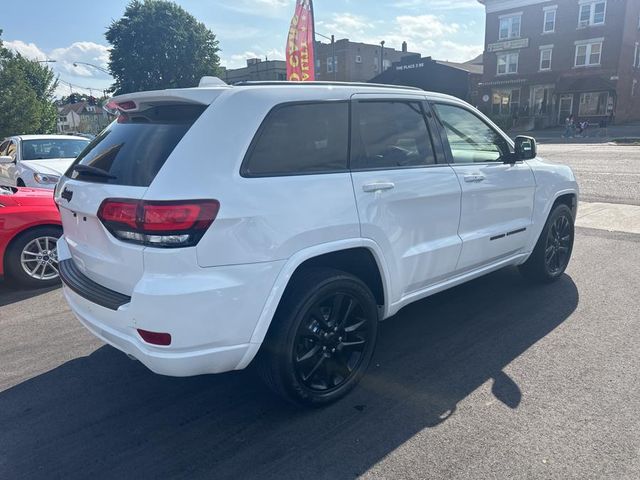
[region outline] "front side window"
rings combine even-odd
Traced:
[[[510,115],[519,111],[520,97],[520,89],[494,89],[492,93],[492,113],[496,115]]]
[[[419,102],[399,101],[363,101],[356,104],[352,133],[352,169],[390,169],[431,165],[436,163],[433,147],[427,126],[422,106]]]
[[[596,92],[592,93],[584,93],[580,95],[579,116],[599,116],[606,115],[607,111],[608,97],[608,92]]]
[[[540,50],[540,67],[539,65],[540,70],[550,70],[551,68],[552,52],[552,48],[544,48]]]
[[[591,2],[580,4],[579,15],[579,19],[578,21],[579,27],[586,27],[594,25],[601,25],[605,23],[606,7],[606,1],[593,1]]]
[[[521,23],[521,15],[519,14],[517,15],[513,15],[500,18],[499,33],[499,39],[504,40],[512,38],[516,38],[520,37]]]
[[[555,31],[556,17],[556,9],[549,9],[544,11],[544,16],[543,33],[551,33]]]
[[[242,169],[242,174],[246,176],[273,176],[328,173],[347,170],[349,120],[349,107],[347,102],[325,102],[321,103],[281,105],[272,110],[266,118],[253,142]]]
[[[17,146],[16,142],[12,141],[10,141],[7,147],[6,155],[12,157],[15,161],[16,156]],[[25,159],[23,156],[23,160]]]
[[[497,55],[497,75],[514,74],[518,72],[519,54],[517,53],[510,53],[506,54],[501,54]]]
[[[458,164],[501,162],[510,152],[509,145],[501,135],[477,116],[468,110],[457,106],[445,104],[438,104],[434,106],[438,117],[444,127],[451,152],[453,163]]]
[[[575,63],[575,67],[588,66],[600,65],[601,61],[602,42],[595,42],[593,43],[581,44],[576,46]]]
[[[10,141],[5,141],[0,144],[0,156],[2,156],[6,155],[6,150],[8,146],[9,142]]]

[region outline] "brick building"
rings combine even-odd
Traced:
[[[230,84],[246,81],[282,81],[286,80],[286,62],[283,60],[262,60],[258,58],[253,58],[246,61],[246,67],[234,69],[225,69],[221,75],[221,79]]]
[[[484,74],[477,87],[474,102],[479,108],[504,124],[517,123],[520,127],[539,128],[563,123],[565,118],[571,113],[578,119],[596,123],[614,116],[618,123],[640,119],[640,0],[477,0],[486,7],[485,51],[483,56]]]
[[[335,40],[335,44],[315,41],[316,81],[335,81],[366,82],[389,68],[394,63],[409,55],[419,55],[409,52],[405,41],[400,51],[393,48],[383,47],[382,68],[381,70],[381,45],[352,42],[347,39]]]

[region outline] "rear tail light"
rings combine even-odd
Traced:
[[[158,201],[152,201],[121,199],[105,199],[98,210],[98,217],[110,233],[120,240],[143,245],[166,248],[186,247],[196,245],[217,216],[220,206],[218,200]]]

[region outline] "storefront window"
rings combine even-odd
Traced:
[[[553,91],[553,86],[545,85],[541,86],[536,86],[532,87],[531,100],[531,113],[535,116],[540,116],[545,115],[551,112],[551,102]]]
[[[580,95],[579,116],[599,116],[607,114],[607,105],[609,96],[607,92],[594,92],[590,93],[584,93]]]
[[[519,111],[520,101],[520,89],[495,89],[492,93],[492,113],[495,115],[507,115],[515,113]]]

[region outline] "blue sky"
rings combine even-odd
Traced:
[[[411,50],[443,60],[464,61],[482,52],[484,33],[484,8],[474,0],[316,0],[314,4],[316,16],[316,30],[320,33],[363,42],[378,43],[384,39],[387,46],[400,48],[402,41],[407,41]],[[78,86],[99,89],[105,88],[111,84],[111,78],[90,67],[74,67],[73,62],[84,61],[105,67],[108,59],[108,45],[104,37],[106,26],[123,14],[129,0],[23,0],[4,2],[0,19],[0,28],[4,30],[3,39],[7,46],[33,58],[58,60],[52,66],[62,81]],[[284,58],[284,45],[295,0],[176,0],[179,4],[210,28],[217,36],[220,42],[222,64],[230,68],[242,66],[247,58],[258,56],[279,59]],[[58,93],[70,93],[70,87],[62,82]],[[75,86],[74,91],[88,91]]]

